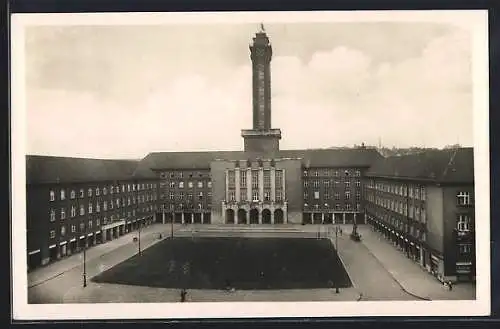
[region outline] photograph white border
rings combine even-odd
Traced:
[[[176,13],[97,13],[75,14],[15,14],[11,16],[11,101],[12,233],[12,257],[13,271],[12,276],[13,320],[70,320],[93,319],[150,319],[214,318],[308,317],[369,316],[481,316],[490,314],[490,225],[489,148],[488,19],[487,10],[456,11],[416,11],[278,12]],[[454,24],[469,30],[472,36],[473,86],[475,192],[477,273],[476,301],[441,301],[353,302],[254,302],[178,303],[153,304],[149,303],[60,304],[27,304],[26,237],[26,170],[25,155],[26,123],[24,30],[27,26],[42,25],[151,25],[189,23],[194,24],[223,24],[258,23],[341,22],[378,22],[434,22]]]

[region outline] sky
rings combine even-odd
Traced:
[[[25,40],[27,154],[109,158],[140,158],[153,151],[242,150],[244,145],[240,130],[252,128],[251,67],[248,45],[259,28],[258,24],[173,24],[140,26],[39,26],[26,28]],[[455,26],[435,23],[371,22],[313,23],[265,24],[273,49],[271,66],[272,112],[272,127],[282,130],[281,149],[320,148],[360,144],[404,147],[413,146],[440,147],[451,144],[473,145],[472,106],[471,37],[469,32]]]

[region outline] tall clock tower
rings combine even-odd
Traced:
[[[264,153],[270,153],[279,151],[279,141],[281,138],[281,133],[280,129],[271,129],[271,83],[270,64],[272,56],[272,48],[268,37],[261,23],[261,30],[257,32],[250,46],[250,57],[252,61],[252,81],[253,103],[253,129],[242,130],[242,136],[244,139],[244,145],[245,151]]]

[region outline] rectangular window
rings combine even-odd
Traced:
[[[210,180],[207,184],[208,189],[209,188],[212,188],[212,183]]]
[[[266,190],[264,192],[264,200],[266,201],[270,201],[270,191]]]
[[[184,188],[184,182],[180,181],[182,182],[179,182],[179,186],[178,184],[179,188]]]
[[[313,180],[313,186],[314,188],[318,188],[319,186],[319,181],[317,180]]]
[[[65,219],[66,218],[65,209],[63,208],[62,207],[60,211],[61,217],[61,219]]]
[[[82,198],[84,197],[84,190],[82,189],[80,189],[79,197]]]
[[[253,190],[252,193],[252,201],[257,202],[259,201],[259,192],[257,190]]]
[[[345,200],[350,200],[351,194],[350,196],[350,192],[345,192]]]
[[[326,200],[330,199],[330,194],[328,190],[327,189],[324,193],[324,199],[326,199]]]
[[[91,229],[92,229],[93,224],[92,220],[89,220],[88,223],[88,228]]]
[[[330,180],[325,180],[324,182],[324,186],[325,188],[329,188],[330,186]]]
[[[50,233],[50,238],[53,239],[54,239],[56,234],[55,235],[55,230],[51,230]]]
[[[270,171],[268,170],[264,170],[263,173],[263,179],[264,187],[266,188],[270,188],[271,186]]]
[[[308,188],[309,184],[309,181],[308,180],[304,180],[304,188]]]
[[[235,172],[233,171],[228,171],[228,187],[233,188],[234,188],[235,184]]]
[[[471,228],[471,218],[469,215],[465,215],[461,214],[463,215],[459,215],[457,221],[457,231],[460,232],[469,232]]]
[[[199,188],[203,188],[203,182],[202,181],[198,181],[197,183],[197,187]]]
[[[309,195],[307,191],[304,191],[303,195],[304,193],[304,200],[305,200],[309,199]]]
[[[355,175],[356,177],[360,177],[361,175],[361,174],[360,170],[355,170]]]
[[[188,183],[188,188],[193,188],[193,183],[194,182],[190,181]]]
[[[50,220],[51,222],[55,221],[55,216],[56,218],[55,211],[56,210],[51,209],[50,212]]]
[[[242,188],[246,188],[246,171],[240,171],[240,185]]]
[[[60,191],[60,198],[61,200],[65,200],[65,190],[63,189],[61,190]]]
[[[71,225],[71,232],[74,233],[76,232],[76,225]]]
[[[183,200],[184,198],[184,192],[180,192],[179,196],[180,200]]]
[[[240,189],[240,200],[243,201],[247,201],[247,190],[245,189]]]
[[[275,191],[276,195],[275,198],[277,202],[282,201],[282,192],[281,190],[277,190]]]
[[[85,215],[85,209],[83,205],[80,205],[80,216]]]
[[[276,188],[281,188],[282,186],[283,178],[283,174],[282,170],[276,170],[275,173],[275,180],[276,180],[275,184]]]
[[[345,204],[345,207],[347,211],[353,210],[352,209],[352,207],[350,203],[346,203],[348,204]]]
[[[361,193],[357,192],[356,195],[356,200],[359,201],[361,200]]]
[[[202,200],[203,198],[203,192],[200,191],[198,194],[198,200]]]
[[[355,185],[358,189],[361,185],[361,184],[360,180],[356,180]]]
[[[88,190],[88,197],[91,197],[92,195],[92,190],[90,187]]]
[[[55,195],[54,191],[50,190],[52,191],[49,191],[49,200],[51,201],[55,201]]]
[[[88,213],[91,214],[93,210],[92,205],[92,203],[89,203],[88,206]]]
[[[258,171],[256,170],[252,170],[252,187],[253,189],[257,189],[259,188],[258,175]]]
[[[334,193],[335,200],[340,200],[340,194],[337,192]]]
[[[345,182],[345,188],[350,188],[350,182],[351,181],[347,180]]]
[[[460,205],[470,205],[471,203],[470,196],[469,192],[459,192],[457,195],[457,204]]]

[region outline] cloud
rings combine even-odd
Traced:
[[[459,138],[462,143],[472,145],[471,63],[470,44],[467,33],[457,31],[431,40],[419,55],[399,61],[383,62],[375,61],[370,54],[355,48],[342,45],[315,52],[307,59],[293,55],[275,56],[272,62],[272,100],[273,126],[283,130],[282,148],[324,147],[364,143],[375,144],[380,136],[385,144],[405,146],[422,144],[440,146],[453,143]],[[241,149],[243,145],[239,130],[252,128],[251,64],[210,68],[210,62],[205,63],[208,69],[172,74],[153,74],[158,61],[149,66],[145,60],[135,69],[137,80],[129,72],[126,87],[115,91],[136,95],[113,99],[93,93],[55,89],[30,88],[28,92],[28,152],[41,154],[78,155],[112,157],[140,157],[151,151],[190,150]],[[151,72],[155,83],[146,84]]]

